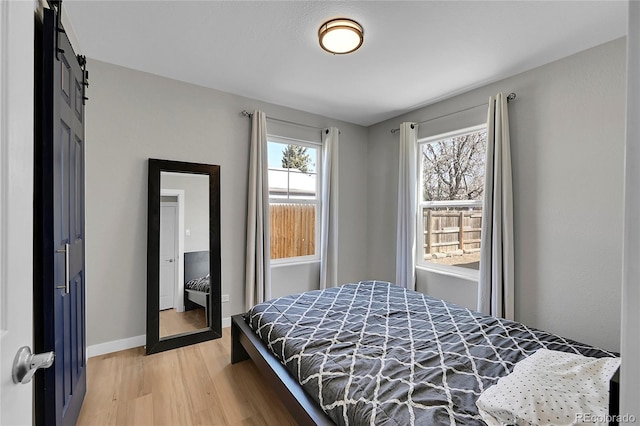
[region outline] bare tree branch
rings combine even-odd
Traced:
[[[484,186],[484,172],[486,145],[486,132],[485,130],[422,145],[422,154],[423,198],[428,201],[445,200],[473,200],[482,198]]]

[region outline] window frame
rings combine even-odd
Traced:
[[[288,145],[296,145],[304,147],[316,149],[317,153],[315,172],[316,178],[316,199],[274,198],[269,194],[269,208],[274,204],[315,204],[316,209],[315,214],[315,223],[314,230],[315,234],[314,255],[299,256],[274,259],[269,258],[270,266],[281,266],[291,264],[311,263],[320,261],[319,244],[321,218],[322,196],[322,143],[270,134],[267,134],[267,153],[270,142]],[[268,172],[272,170],[269,166],[267,160],[267,187],[269,187]],[[287,183],[287,190],[289,190],[289,180]],[[271,236],[271,227],[269,230]]]
[[[453,265],[443,265],[428,261],[424,259],[424,232],[423,209],[440,205],[469,204],[468,200],[432,201],[424,201],[422,192],[423,184],[422,161],[422,146],[426,144],[432,143],[466,134],[487,130],[487,123],[483,123],[419,139],[417,141],[417,175],[416,214],[416,269],[424,270],[467,280],[479,281],[479,270],[472,269]],[[484,196],[480,203],[480,207],[483,207],[484,201]],[[486,152],[485,154],[485,173],[486,171]],[[470,200],[477,204],[479,201]]]

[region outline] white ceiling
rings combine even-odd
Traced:
[[[538,66],[625,35],[627,27],[627,1],[326,1],[123,1],[67,0],[62,3],[84,54],[91,58],[175,79],[362,125],[370,125],[437,101]],[[349,55],[333,57],[318,46],[317,31],[322,22],[335,17],[350,17],[364,26],[365,40],[361,50]]]

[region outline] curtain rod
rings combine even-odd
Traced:
[[[266,118],[269,120],[280,122],[288,124],[297,126],[310,128],[318,130],[325,130],[325,128],[321,128],[309,125],[285,120],[267,116]],[[241,113],[241,114],[249,118],[251,118],[253,114],[245,110],[244,109]]]
[[[449,113],[419,122],[414,124],[421,124],[449,116],[455,114],[467,111],[473,109],[488,105],[488,103],[481,104],[470,107],[457,111]],[[516,93],[512,92],[507,95],[507,103],[508,103],[516,99]],[[391,133],[395,133],[399,131],[399,127],[394,129],[391,129]]]

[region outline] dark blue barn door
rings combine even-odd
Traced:
[[[45,9],[42,33],[41,62],[40,82],[36,82],[37,110],[41,127],[37,132],[36,155],[36,222],[34,226],[36,240],[36,280],[34,296],[36,351],[55,351],[55,361],[53,367],[38,373],[36,380],[36,424],[75,425],[86,391],[85,293],[84,218],[84,92],[86,75],[64,32],[54,10]]]

